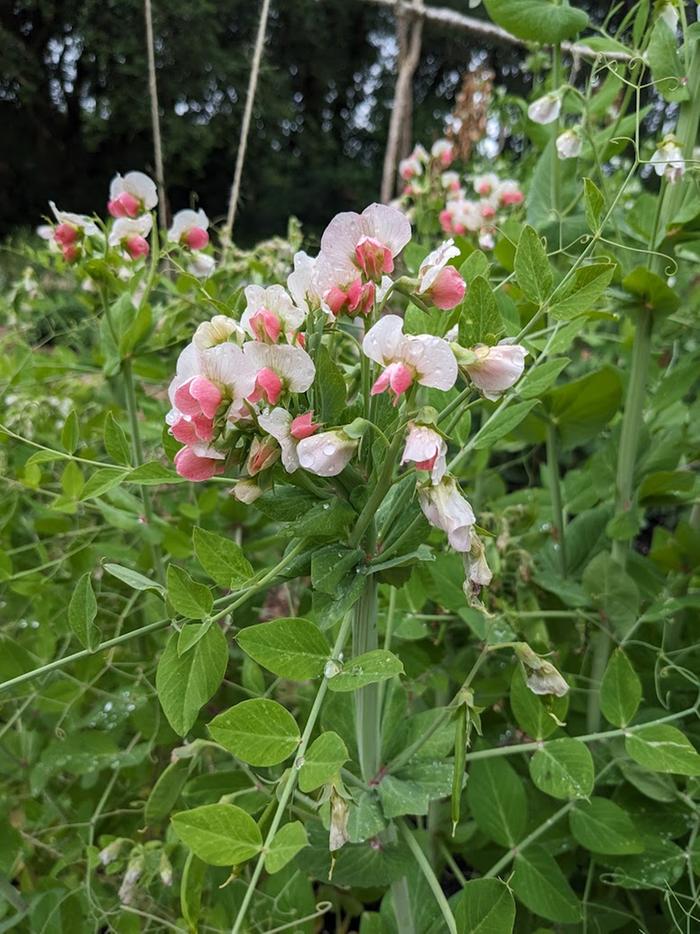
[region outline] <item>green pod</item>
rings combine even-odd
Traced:
[[[454,768],[452,785],[451,804],[452,836],[454,836],[460,817],[460,809],[462,784],[466,761],[467,718],[468,714],[466,703],[461,703],[458,709],[455,736]]]

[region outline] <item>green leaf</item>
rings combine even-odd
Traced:
[[[322,547],[313,554],[311,561],[311,572],[312,584],[315,590],[332,595],[336,593],[338,585],[345,575],[358,565],[365,558],[362,550],[358,548],[346,548],[337,544],[331,544]]]
[[[461,265],[459,271],[463,279],[470,285],[477,276],[488,279],[490,264],[488,259],[485,253],[477,249],[472,252]]]
[[[236,756],[248,764],[256,766],[269,766],[278,764],[288,758],[297,748],[300,738],[299,729],[292,715],[281,704],[263,698],[244,701],[218,715],[209,723],[208,728],[213,738]]]
[[[652,310],[656,315],[668,315],[677,310],[680,304],[680,297],[667,283],[664,279],[643,266],[639,266],[632,270],[623,280],[622,284],[626,291],[633,295],[644,308]]]
[[[341,738],[337,733],[330,731],[321,734],[309,747],[304,757],[304,763],[299,771],[298,782],[300,790],[306,793],[314,790],[327,782],[337,774],[342,766],[349,758],[347,747]]]
[[[97,604],[92,585],[90,572],[86,572],[80,577],[71,597],[68,610],[68,616],[70,627],[82,645],[91,650],[99,644],[100,638],[99,628],[94,624],[97,613]]]
[[[472,282],[463,304],[458,326],[459,342],[463,347],[469,347],[479,343],[486,343],[493,344],[503,332],[504,326],[493,291],[487,281],[481,276],[477,276]]]
[[[584,177],[584,199],[586,220],[589,227],[593,232],[597,232],[600,226],[600,223],[605,205],[603,194],[594,182],[590,178]]]
[[[261,665],[278,676],[300,681],[317,677],[322,674],[326,662],[330,657],[331,649],[323,635],[315,624],[304,618],[281,618],[270,622],[256,624],[241,630],[237,636],[237,640],[242,649],[252,658]]]
[[[308,845],[308,839],[306,831],[303,825],[299,820],[285,825],[278,830],[273,839],[264,861],[265,870],[271,874],[277,873],[295,857],[299,851]]]
[[[572,834],[578,843],[594,853],[613,855],[628,855],[642,852],[644,847],[630,815],[611,800],[599,797],[593,797],[587,802],[578,802],[571,812],[569,817]]]
[[[262,839],[260,831],[254,820],[244,810],[231,804],[209,804],[173,815],[172,824],[179,838],[204,862],[216,866],[235,866],[255,856],[262,847]]]
[[[637,619],[640,600],[639,590],[635,582],[612,557],[608,552],[601,552],[592,559],[583,572],[582,583],[594,604],[604,612],[615,632],[621,635],[626,634]]]
[[[144,808],[144,820],[147,825],[157,824],[169,815],[175,805],[188,778],[190,762],[184,759],[177,759],[167,765],[163,772],[159,776],[149,795]]]
[[[623,888],[635,890],[640,889],[667,890],[673,887],[688,868],[686,852],[670,840],[657,833],[648,833],[642,832],[643,852],[637,855],[617,858],[612,863],[614,868],[609,877],[609,884]]]
[[[556,424],[563,446],[570,447],[584,443],[592,438],[597,437],[605,426],[618,412],[622,397],[622,386],[619,374],[615,369],[606,366],[583,377],[565,383],[550,390],[544,398],[545,407]]]
[[[554,44],[566,39],[572,39],[588,25],[588,15],[583,11],[567,5],[559,5],[551,0],[484,0],[484,5],[492,21],[519,38],[540,44]]]
[[[100,468],[90,475],[83,488],[80,497],[81,501],[85,501],[92,498],[100,496],[120,483],[127,475],[128,471],[117,468]]]
[[[184,569],[170,563],[167,570],[167,585],[168,599],[175,611],[186,618],[203,620],[210,615],[213,605],[213,598],[209,588],[194,581]]]
[[[513,847],[522,839],[527,825],[528,809],[523,781],[505,759],[493,757],[474,761],[469,769],[467,785],[467,800],[471,814],[479,828],[490,838],[502,846]]]
[[[253,569],[239,545],[230,539],[195,526],[193,534],[193,542],[196,557],[206,574],[219,586],[229,589],[235,589],[248,582],[253,575]]]
[[[128,482],[138,484],[142,486],[158,486],[164,484],[180,484],[190,482],[185,478],[180,476],[173,470],[156,461],[151,461],[134,468],[128,473]]]
[[[567,320],[582,313],[598,310],[599,301],[610,282],[616,268],[614,263],[597,263],[579,267],[574,274],[572,280],[555,299],[550,307],[551,316],[559,320]]]
[[[687,85],[687,77],[680,58],[676,37],[666,22],[659,15],[652,30],[646,54],[656,88],[668,102],[684,101],[689,99],[689,91]]]
[[[623,649],[616,649],[609,659],[600,687],[600,707],[603,714],[610,723],[618,727],[624,727],[628,725],[636,712],[640,702],[642,694],[641,682]]]
[[[164,712],[170,724],[178,735],[183,736],[191,729],[201,708],[214,694],[222,682],[228,662],[228,647],[225,636],[218,626],[212,625],[201,639],[183,656],[178,655],[177,647],[179,634],[175,631],[171,634],[158,664],[156,675],[156,689]]]
[[[85,483],[84,476],[76,461],[69,461],[66,465],[61,476],[61,485],[65,496],[72,500],[77,500],[81,495]]]
[[[129,465],[131,457],[129,445],[127,439],[123,430],[110,411],[108,412],[105,419],[104,428],[104,442],[105,448],[110,457],[118,464]]]
[[[403,673],[404,669],[401,660],[390,651],[381,649],[376,649],[351,659],[347,662],[342,670],[328,681],[328,689],[335,692],[352,691],[370,684],[382,681]]]
[[[80,430],[78,418],[75,408],[71,410],[64,423],[61,435],[61,443],[63,447],[67,452],[72,454],[78,446],[80,435]]]
[[[595,773],[592,757],[586,745],[577,739],[564,738],[549,741],[532,756],[529,765],[530,773],[534,784],[538,789],[551,796],[560,799],[589,797],[593,790]]]
[[[566,716],[569,702],[569,694],[559,698],[549,694],[546,698],[534,694],[527,686],[526,680],[521,665],[517,665],[514,670],[510,691],[510,701],[514,716],[519,726],[529,735],[539,740],[547,737],[555,731]]]
[[[548,360],[529,369],[517,384],[517,393],[523,399],[530,399],[538,397],[555,383],[557,378],[570,362],[570,358],[562,357]]]
[[[320,345],[314,359],[316,372],[313,390],[314,394],[316,414],[317,419],[328,425],[337,424],[341,414],[346,405],[347,391],[345,379],[342,372],[334,361],[325,345]]]
[[[537,399],[517,402],[507,406],[502,410],[478,432],[473,442],[473,446],[477,451],[490,447],[503,437],[509,434],[529,413],[538,403]]]
[[[642,766],[656,772],[669,773],[691,776],[700,775],[700,756],[688,738],[678,729],[669,725],[660,724],[646,726],[639,730],[628,734],[625,739],[625,748],[629,756]]]
[[[511,880],[511,887],[521,902],[534,913],[551,921],[567,924],[577,923],[581,918],[581,907],[578,899],[552,855],[541,845],[532,845],[516,856],[514,874]]]
[[[458,934],[512,934],[515,920],[515,902],[508,887],[501,879],[481,878],[468,881],[457,898],[453,911]]]
[[[553,285],[553,275],[542,240],[531,226],[525,225],[519,239],[515,255],[514,268],[518,284],[525,296],[533,302],[542,305],[551,292]]]
[[[138,572],[126,567],[117,564],[108,563],[103,566],[109,574],[120,580],[131,588],[140,591],[145,591],[152,590],[164,597],[166,591],[164,587],[156,581],[146,577]]]

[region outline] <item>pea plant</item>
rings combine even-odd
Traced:
[[[316,251],[303,252],[299,226],[247,252],[213,240],[204,210],[184,209],[159,229],[156,184],[140,170],[114,177],[105,216],[73,214],[55,205],[2,300],[2,553],[3,619],[0,658],[0,927],[8,931],[358,931],[362,934],[581,931],[693,931],[699,922],[700,796],[698,637],[700,526],[698,502],[697,285],[700,203],[694,154],[700,116],[698,29],[676,3],[613,9],[596,33],[567,46],[588,24],[584,12],[541,0],[485,0],[492,20],[524,41],[547,43],[546,64],[530,101],[508,101],[523,157],[457,164],[449,138],[416,147],[398,170],[405,189],[397,202],[331,216]]]

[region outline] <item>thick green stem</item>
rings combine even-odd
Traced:
[[[426,856],[405,822],[399,820],[398,824],[400,832],[412,853],[431,890],[440,909],[447,928],[450,934],[457,934],[457,928],[455,920],[447,900]]]
[[[379,771],[381,742],[380,724],[379,684],[374,683],[355,691],[355,714],[357,742],[362,776],[365,782],[369,782]],[[363,592],[353,611],[352,636],[353,640],[353,655],[357,656],[378,648],[377,623],[377,586],[373,575],[368,575]]]
[[[556,425],[550,421],[547,427],[547,435],[546,446],[550,493],[552,504],[553,520],[557,535],[556,543],[561,576],[565,579],[567,572],[567,563],[564,520],[559,467],[558,433]]]

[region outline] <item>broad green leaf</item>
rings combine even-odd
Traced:
[[[198,625],[193,625],[183,626],[179,633],[177,647],[178,655],[182,656],[192,648],[206,633],[211,626],[216,624],[211,620]]]
[[[489,837],[502,846],[512,847],[518,843],[524,835],[527,824],[528,809],[523,780],[503,758],[494,757],[474,761],[468,768],[467,799],[471,814],[479,828]]]
[[[156,675],[156,689],[165,714],[170,724],[178,735],[183,736],[191,729],[201,708],[214,694],[222,682],[228,662],[228,648],[225,636],[217,625],[213,625],[191,650],[182,656],[177,655],[178,635],[177,631],[171,634],[158,664]]]
[[[653,505],[671,505],[682,501],[695,490],[696,482],[695,476],[690,470],[671,470],[657,471],[644,477],[638,489],[638,498],[639,502],[648,506]]]
[[[186,618],[203,620],[210,615],[213,605],[213,598],[209,588],[194,581],[184,569],[170,563],[167,570],[167,577],[168,599],[175,611]]]
[[[370,684],[382,681],[403,673],[404,669],[401,660],[389,650],[377,649],[348,660],[340,672],[328,680],[328,689],[335,692],[352,691]]]
[[[618,765],[623,776],[631,785],[644,795],[654,801],[665,803],[670,803],[677,800],[677,790],[674,780],[668,775],[650,771],[631,759],[623,759],[618,761]]]
[[[614,631],[621,635],[625,635],[636,621],[639,611],[640,596],[638,588],[632,577],[606,552],[601,552],[592,559],[584,570],[582,581],[594,604],[602,610]]]
[[[491,420],[480,429],[473,441],[473,445],[476,450],[481,450],[490,447],[513,430],[525,418],[538,402],[538,400],[528,400],[514,403],[505,407]]]
[[[163,597],[165,594],[165,588],[156,581],[149,578],[138,572],[126,567],[117,564],[108,563],[103,566],[109,574],[120,580],[132,589],[143,591],[153,590]]]
[[[577,269],[570,283],[555,298],[550,307],[551,316],[559,320],[566,320],[582,313],[598,310],[599,302],[613,276],[616,266],[612,263],[599,263],[582,266]]]
[[[453,912],[457,928],[458,934],[511,934],[515,920],[515,905],[513,897],[507,885],[498,878],[481,878],[468,881],[458,896]]]
[[[175,805],[188,778],[190,763],[184,759],[177,759],[167,765],[158,778],[149,795],[144,808],[144,820],[147,825],[152,825],[158,823],[168,816]]]
[[[563,4],[559,5],[551,0],[484,0],[484,5],[492,21],[519,38],[540,44],[554,44],[566,39],[572,39],[588,25],[588,15],[582,10]]]
[[[379,784],[378,789],[384,817],[390,819],[405,815],[427,815],[431,801],[449,795],[451,790],[453,770],[452,763],[448,761],[413,764],[396,775],[386,775]]]
[[[544,398],[545,407],[557,425],[562,445],[568,447],[581,444],[599,435],[601,431],[618,412],[622,397],[622,386],[619,374],[615,369],[606,366],[576,380],[569,381],[550,390]]]
[[[278,830],[273,839],[264,861],[265,870],[271,874],[277,873],[295,857],[299,851],[308,845],[308,839],[306,831],[301,821],[295,821],[285,825]]]
[[[254,820],[243,809],[231,804],[209,804],[173,815],[172,824],[178,836],[195,854],[198,858],[211,865],[220,866],[235,866],[255,856],[262,848],[262,839],[260,831]]]
[[[292,715],[281,705],[271,700],[261,698],[244,701],[218,715],[209,723],[208,728],[213,738],[236,756],[248,764],[256,766],[269,766],[278,764],[288,758],[298,746],[300,738],[299,729]]]
[[[470,347],[478,343],[484,343],[493,344],[503,332],[504,326],[493,291],[487,281],[481,276],[477,276],[471,284],[463,304],[458,327],[459,337],[459,343],[465,347]]]
[[[304,618],[281,618],[270,622],[255,624],[239,631],[237,640],[242,649],[252,658],[261,665],[278,676],[300,681],[320,676],[331,653],[331,649],[325,638],[315,624]]]
[[[514,668],[510,691],[510,701],[514,716],[519,726],[529,735],[539,740],[547,737],[555,731],[566,716],[569,703],[569,694],[559,697],[551,695],[544,697],[535,694],[528,688],[521,664]]]
[[[644,851],[636,855],[619,857],[609,861],[611,866],[610,884],[631,890],[644,889],[662,890],[673,887],[688,868],[688,859],[685,851],[661,834],[642,832],[641,839]]]
[[[487,280],[488,278],[490,264],[486,254],[482,251],[477,249],[472,252],[461,265],[459,270],[460,274],[469,285],[475,279],[478,275]]]
[[[61,476],[61,485],[65,496],[72,500],[77,500],[81,495],[85,482],[83,473],[76,461],[71,460],[66,465]]]
[[[569,817],[572,834],[578,843],[594,853],[613,855],[628,855],[642,852],[644,848],[639,835],[630,815],[611,800],[599,797],[592,797],[589,802],[579,801],[572,810]]]
[[[304,763],[299,771],[298,782],[300,790],[306,793],[314,790],[327,782],[336,774],[349,757],[346,745],[337,733],[330,731],[321,734],[309,747],[304,757]]]
[[[618,649],[613,652],[608,662],[600,687],[600,707],[603,714],[610,723],[618,727],[624,727],[629,724],[637,710],[641,699],[642,693],[641,683],[628,658],[622,649]]]
[[[230,539],[197,527],[193,531],[193,542],[196,557],[206,574],[219,586],[229,589],[234,589],[246,583],[253,575],[253,570],[249,562],[245,557],[240,546]]]
[[[362,550],[358,548],[346,548],[338,544],[331,544],[322,547],[315,552],[311,560],[311,573],[312,583],[315,590],[332,595],[336,593],[338,585],[345,575],[358,565],[365,558]]]
[[[97,614],[97,604],[92,585],[90,572],[86,572],[80,577],[71,597],[68,610],[69,623],[72,630],[82,645],[91,650],[99,644],[100,638],[99,630],[95,623],[95,618]]]
[[[603,195],[595,183],[589,178],[585,177],[583,180],[584,184],[584,199],[586,220],[589,227],[593,232],[597,232],[599,227],[603,211],[605,204]]]
[[[110,457],[118,464],[125,465],[130,465],[130,448],[124,432],[121,426],[115,419],[111,412],[108,412],[105,419],[104,428],[104,442],[105,448]]]
[[[567,924],[573,924],[581,920],[581,908],[579,900],[550,852],[543,845],[531,845],[516,856],[514,874],[511,880],[511,887],[520,901],[534,913],[551,921]]]
[[[348,826],[348,833],[351,843],[363,842],[376,836],[384,830],[386,826],[378,800],[376,791],[361,791],[349,805]]]
[[[642,265],[634,269],[624,278],[622,283],[627,292],[632,294],[644,308],[650,309],[657,315],[668,315],[677,310],[680,304],[680,297],[667,283],[664,279]]]
[[[67,452],[72,454],[78,446],[80,435],[80,428],[76,410],[72,408],[64,423],[61,435],[61,443],[63,447]]]
[[[577,739],[563,738],[549,741],[532,756],[529,765],[530,772],[534,785],[548,795],[561,799],[589,797],[593,790],[595,773],[592,757],[586,745]]]
[[[563,371],[570,361],[568,357],[563,357],[548,360],[528,370],[517,384],[517,394],[523,399],[530,399],[538,397],[555,383],[558,376]]]
[[[540,306],[550,294],[553,284],[553,275],[542,240],[531,226],[526,225],[523,230],[519,239],[515,255],[514,268],[518,284],[526,297]]]
[[[661,724],[646,726],[637,731],[628,733],[625,740],[625,748],[629,756],[644,767],[657,772],[694,776],[700,775],[700,756],[688,738],[679,730],[671,725]]]

